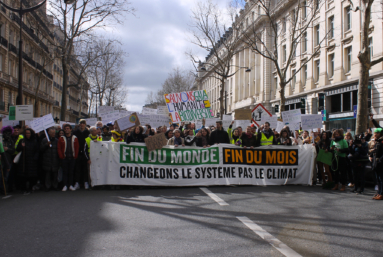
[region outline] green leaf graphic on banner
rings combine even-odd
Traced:
[[[16,107],[14,106],[10,106],[9,109],[9,120],[14,120],[16,119],[15,115],[16,117]]]

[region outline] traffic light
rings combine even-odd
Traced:
[[[275,113],[278,113],[279,111],[279,105],[275,105]]]
[[[324,109],[325,94],[324,93],[320,93],[318,94],[319,102],[318,111],[320,111],[324,110]]]

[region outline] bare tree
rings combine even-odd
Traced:
[[[242,68],[250,68],[234,66],[231,63],[232,58],[243,49],[241,37],[241,25],[235,22],[235,18],[237,14],[237,8],[229,5],[225,12],[221,12],[220,8],[210,0],[206,1],[197,3],[196,8],[192,12],[191,34],[192,34],[191,42],[203,49],[210,52],[203,63],[194,53],[187,53],[194,65],[196,72],[200,72],[201,76],[214,78],[220,81],[220,114],[222,119],[224,112],[224,102],[225,83],[229,77],[233,76]],[[231,28],[226,24],[232,24]]]
[[[189,71],[183,70],[179,67],[175,67],[168,75],[168,76],[162,85],[160,90],[157,91],[155,95],[153,95],[153,100],[157,103],[163,105],[167,104],[165,102],[164,95],[167,94],[171,93],[182,92],[190,90],[193,86],[194,81],[195,79],[195,75]]]
[[[352,8],[355,12],[360,11],[361,13],[362,24],[361,27],[362,28],[361,35],[361,49],[359,52],[358,57],[360,64],[358,91],[357,117],[356,120],[356,134],[360,134],[365,132],[367,128],[368,124],[366,117],[368,113],[368,93],[369,75],[370,77],[369,71],[371,67],[383,61],[383,57],[373,60],[371,60],[371,55],[369,49],[369,41],[368,43],[369,36],[370,24],[372,12],[372,6],[375,0],[365,0],[357,1],[361,4],[359,6],[355,6],[351,0],[348,1],[351,3]]]
[[[100,106],[106,103],[106,105],[114,105],[115,103],[122,104],[127,95],[127,88],[123,85],[122,72],[124,65],[124,59],[127,54],[122,50],[118,41],[114,40],[113,41],[101,38],[94,42],[94,45],[92,46],[93,54],[99,56],[93,62],[87,71],[90,84],[90,90],[97,99]]]
[[[146,104],[152,104],[156,102],[156,96],[154,92],[152,91],[150,91],[147,96],[146,100],[145,101]]]
[[[258,22],[254,22],[247,28],[243,34],[244,41],[250,49],[272,63],[279,79],[280,107],[281,112],[285,110],[285,91],[286,87],[301,70],[315,57],[319,55],[328,34],[328,32],[322,32],[320,37],[315,40],[315,45],[310,52],[308,45],[308,31],[317,25],[313,24],[318,12],[325,1],[323,0],[308,1],[298,0],[294,2],[295,6],[286,18],[286,7],[281,9],[278,1],[264,0],[249,0],[247,4],[251,6],[256,6],[259,8],[258,19],[263,21]],[[290,67],[295,64],[294,72],[290,72]],[[295,61],[299,57],[300,61]],[[301,49],[300,53],[297,50]]]
[[[73,51],[80,38],[84,38],[97,28],[102,28],[108,26],[112,26],[117,23],[122,23],[122,18],[127,14],[135,13],[128,0],[76,0],[70,5],[65,3],[65,0],[51,0],[49,10],[54,20],[56,32],[59,38],[60,43],[58,45],[63,71],[63,83],[61,116],[61,120],[65,120],[65,115],[67,103],[66,101],[69,71],[70,64]]]

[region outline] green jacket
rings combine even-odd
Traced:
[[[348,144],[346,140],[342,139],[337,142],[334,140],[332,140],[330,144],[330,148],[334,146],[339,149],[341,150],[346,149],[348,150],[349,145]],[[339,152],[335,151],[335,148],[334,150],[334,153],[341,157],[343,157],[345,158],[347,154],[346,153],[341,151],[342,152]]]

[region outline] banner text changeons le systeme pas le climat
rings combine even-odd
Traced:
[[[265,146],[252,149],[248,148],[244,149],[233,145],[221,144],[206,148],[194,147],[181,147],[167,146],[161,149],[148,152],[146,147],[142,144],[136,143],[127,144],[123,143],[101,142],[91,142],[91,173],[92,185],[117,185],[178,186],[219,185],[258,185],[311,184],[313,167],[316,154],[315,148],[311,145],[291,146],[287,147],[281,146]]]

